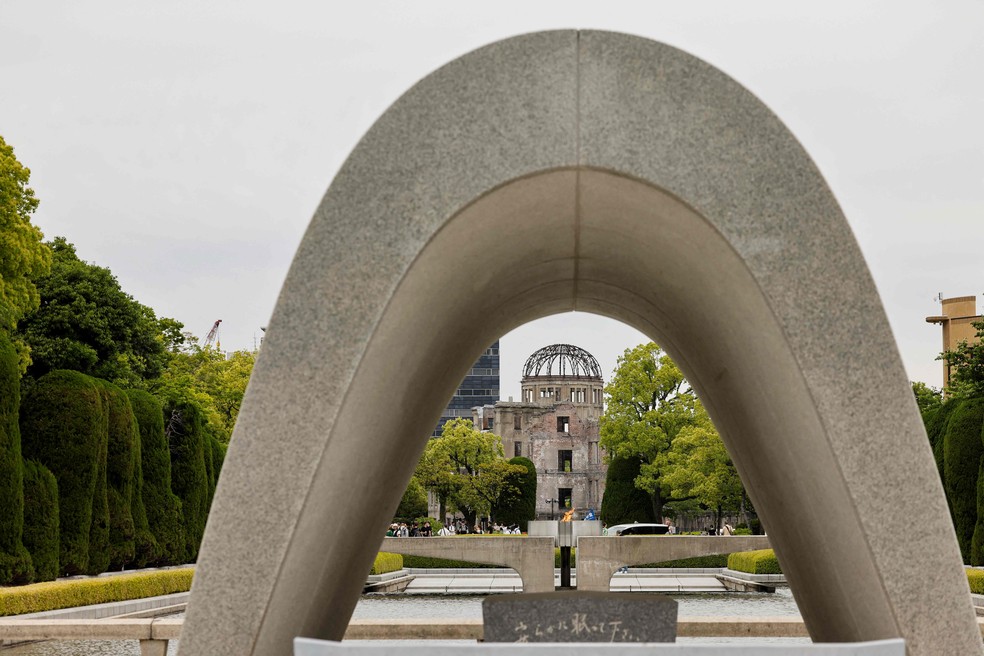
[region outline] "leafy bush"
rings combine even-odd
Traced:
[[[759,550],[733,553],[728,555],[727,562],[727,567],[732,570],[754,574],[782,574],[781,569],[772,549]]]
[[[106,603],[184,592],[190,589],[194,570],[189,568],[164,571],[101,577],[89,579],[40,583],[14,588],[0,588],[0,615],[15,615],[95,604]]]
[[[971,592],[975,594],[984,594],[984,570],[967,568],[966,573]]]
[[[737,528],[733,531],[733,535],[738,536],[749,535],[753,534],[751,529],[746,527],[747,528]]]
[[[378,575],[400,570],[404,568],[404,560],[403,555],[383,552],[379,552],[376,556],[372,567],[370,571],[370,575]]]
[[[395,513],[394,520],[404,522],[410,523],[412,518],[421,516],[426,514],[428,510],[426,492],[419,482],[416,476],[412,476],[410,480]]]
[[[59,519],[57,482],[53,474],[41,464],[34,461],[29,460],[24,462],[24,545],[30,553],[34,569],[34,581],[49,581],[57,578],[59,571]]]
[[[554,547],[554,568],[561,568],[561,552],[559,547]],[[576,547],[571,549],[570,565],[572,568],[576,568]]]
[[[18,411],[20,400],[20,376],[17,354],[5,331],[0,329],[0,584],[25,583],[32,579],[33,574],[30,556],[22,541],[24,508],[23,473],[20,430],[18,423]]]
[[[643,491],[635,487],[635,480],[639,475],[642,462],[640,458],[614,458],[609,465],[606,477],[606,485],[601,507],[601,519],[610,526],[618,524],[635,522],[648,523],[657,521],[650,496]]]
[[[108,519],[106,515],[105,486],[99,486],[100,459],[104,462],[106,431],[99,387],[91,378],[75,371],[53,371],[35,382],[21,405],[20,424],[24,457],[38,461],[53,473],[58,482],[60,542],[59,552],[60,574],[80,574],[89,570],[90,534],[93,523],[93,499],[101,501],[97,521],[103,521],[108,533]]]
[[[126,390],[138,425],[140,440],[140,456],[143,482],[141,493],[150,531],[156,543],[156,550],[148,560],[148,564],[179,564],[185,562],[185,544],[181,501],[171,490],[172,474],[170,453],[164,433],[163,411],[160,401],[148,392],[140,390]]]

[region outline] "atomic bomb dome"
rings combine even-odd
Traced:
[[[588,351],[569,344],[555,344],[540,349],[533,353],[527,360],[524,366],[523,375],[524,380],[531,377],[559,377],[594,378],[601,379],[601,369],[598,362]]]

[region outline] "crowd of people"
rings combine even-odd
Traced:
[[[442,537],[466,534],[521,534],[518,524],[506,525],[501,525],[497,523],[493,523],[484,527],[478,523],[471,527],[460,518],[456,520],[446,522],[435,532],[431,522],[426,520],[413,521],[409,524],[402,522],[391,524],[386,533],[386,537],[430,537],[434,535]]]

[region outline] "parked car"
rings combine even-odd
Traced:
[[[608,528],[608,536],[645,535],[658,535],[667,534],[669,530],[669,526],[665,524],[640,523],[620,524]]]

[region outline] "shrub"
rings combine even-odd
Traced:
[[[90,575],[97,575],[108,570],[111,558],[110,549],[110,521],[107,477],[108,441],[108,432],[107,415],[104,407],[100,405],[101,415],[101,428],[98,452],[95,485],[92,501],[92,516],[89,537],[89,559],[86,573]]]
[[[93,522],[93,499],[97,498],[102,501],[99,513],[105,513],[105,487],[99,488],[100,461],[105,451],[105,426],[99,388],[92,379],[78,372],[61,370],[50,372],[36,381],[21,405],[20,424],[24,457],[38,461],[53,473],[58,482],[60,543],[59,550],[60,574],[80,574],[89,570],[90,534]],[[102,514],[97,519],[104,522],[108,532],[108,518]]]
[[[129,400],[122,390],[106,381],[98,381],[102,388],[103,406],[106,414],[107,432],[107,499],[109,511],[109,568],[119,570],[135,561],[135,528],[132,511],[135,482],[135,443],[139,441],[139,435]]]
[[[984,450],[981,434],[984,423],[984,399],[967,399],[960,402],[951,414],[943,436],[945,485],[946,494],[950,504],[953,521],[964,562],[971,561],[971,544],[977,521],[977,488],[979,467]]]
[[[156,397],[142,390],[127,390],[138,427],[140,439],[140,456],[142,475],[142,499],[150,531],[156,543],[156,550],[149,560],[148,564],[179,564],[185,562],[185,543],[181,502],[171,489],[172,478],[170,452],[164,433],[163,409]]]
[[[622,523],[640,522],[648,523],[657,521],[650,496],[643,491],[635,487],[635,480],[640,472],[641,462],[640,458],[614,458],[609,465],[606,477],[606,485],[601,508],[601,519],[610,526]]]
[[[733,535],[738,536],[749,535],[753,534],[751,529],[746,527],[747,528],[737,528],[733,531]]]
[[[517,494],[511,495],[495,508],[493,514],[495,520],[501,524],[510,525],[517,524],[524,533],[528,530],[528,522],[536,517],[537,476],[535,465],[530,459],[523,457],[514,457],[509,460],[510,464],[524,466],[526,470],[525,474],[513,475],[510,481],[519,490]]]
[[[502,565],[479,563],[421,556],[403,555],[403,566],[407,568],[432,569],[478,568],[495,568],[502,567]]]
[[[396,554],[383,552],[379,552],[376,556],[374,562],[370,571],[370,575],[376,575],[383,574],[403,569],[404,558],[400,554]]]
[[[727,567],[732,570],[754,574],[782,574],[781,569],[772,549],[759,550],[733,553],[728,555],[727,562]]]
[[[559,547],[554,547],[554,568],[561,568],[561,551]],[[570,565],[572,568],[576,568],[576,548],[571,548]]]
[[[971,592],[975,594],[984,594],[984,570],[967,568],[966,573]]]
[[[205,461],[205,421],[201,407],[191,400],[171,400],[164,405],[164,415],[167,419],[165,433],[169,447],[172,470],[172,489],[181,501],[184,530],[184,557],[190,561],[196,560],[207,517],[208,483]]]
[[[728,566],[728,554],[716,554],[712,555],[700,556],[643,565],[639,565],[639,567],[656,568],[723,568]]]
[[[23,543],[23,527],[24,509],[23,472],[20,429],[18,423],[18,415],[20,399],[20,374],[17,354],[5,331],[0,330],[0,584],[25,583],[32,580],[33,573],[30,555]]]
[[[34,584],[17,588],[0,589],[0,615],[15,615],[95,604],[106,603],[184,592],[190,589],[194,570],[189,568],[164,571],[101,577],[83,580],[57,581]]]
[[[396,511],[395,518],[401,521],[409,522],[414,517],[418,517],[426,514],[428,510],[426,492],[420,484],[416,476],[412,476],[407,486]]]
[[[30,553],[34,569],[34,581],[49,581],[57,578],[59,571],[59,519],[57,482],[53,474],[41,464],[34,461],[30,460],[24,462],[24,517],[24,545]]]

